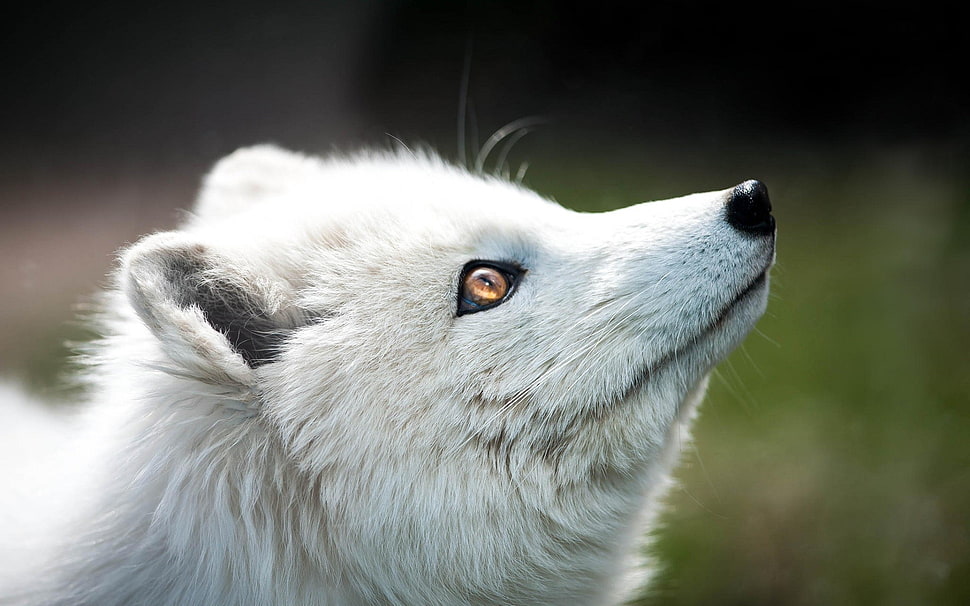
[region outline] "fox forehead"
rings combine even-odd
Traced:
[[[194,212],[193,226],[211,225],[211,219],[243,225],[248,221],[258,221],[259,230],[292,223],[295,215],[303,225],[353,225],[362,230],[381,226],[382,219],[400,222],[400,232],[420,230],[422,226],[449,220],[460,226],[463,220],[479,221],[487,217],[502,217],[504,221],[530,225],[536,220],[553,221],[568,214],[562,207],[517,184],[483,175],[476,178],[430,154],[404,156],[400,153],[368,154],[347,158],[310,158],[268,146],[240,150],[221,161],[207,178]]]

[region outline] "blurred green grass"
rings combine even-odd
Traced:
[[[577,209],[597,211],[651,199],[728,187],[750,177],[767,182],[779,225],[778,258],[768,313],[742,347],[718,367],[695,431],[695,444],[687,445],[651,551],[660,565],[652,586],[637,605],[745,605],[970,604],[970,430],[968,346],[970,335],[970,190],[966,149],[949,145],[828,147],[824,145],[784,147],[750,143],[743,147],[713,145],[700,152],[683,149],[617,149],[608,142],[584,141],[582,154],[564,145],[530,153],[534,163],[526,184]],[[32,385],[48,385],[63,369],[66,350],[57,343],[78,333],[69,324],[37,339],[23,370]]]

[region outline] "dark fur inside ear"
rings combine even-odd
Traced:
[[[274,360],[278,355],[282,343],[295,326],[291,319],[271,315],[257,293],[249,292],[245,286],[207,265],[205,257],[188,254],[169,256],[166,272],[174,300],[181,307],[197,306],[202,312],[208,323],[215,329],[225,335],[230,344],[245,360],[248,365],[254,368]]]

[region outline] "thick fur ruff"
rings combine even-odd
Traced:
[[[468,173],[430,155],[381,154],[323,160],[264,146],[239,151],[219,163],[207,179],[194,213],[177,231],[150,235],[123,252],[99,322],[104,335],[87,357],[91,401],[64,439],[16,455],[38,463],[15,484],[43,486],[3,506],[1,603],[60,605],[505,605],[616,604],[639,582],[638,546],[712,367],[738,344],[764,310],[775,236],[744,233],[726,220],[729,189],[592,215],[571,212],[512,183]],[[498,303],[476,308],[462,291],[469,265],[504,272],[508,286]],[[28,416],[12,404],[4,407],[7,426]]]

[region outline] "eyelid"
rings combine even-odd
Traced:
[[[526,270],[517,264],[503,261],[483,260],[473,260],[466,263],[459,275],[457,295],[457,316],[460,316],[490,309],[503,303],[509,299],[516,290],[519,280]],[[509,283],[508,292],[498,301],[485,305],[480,305],[468,300],[463,297],[463,284],[467,276],[478,267],[489,267],[504,274]]]

